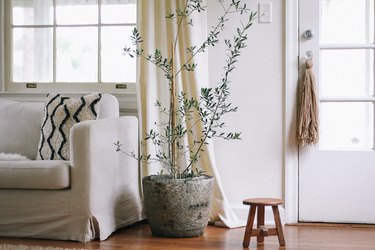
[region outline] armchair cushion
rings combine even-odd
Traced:
[[[70,130],[73,125],[82,121],[97,119],[99,107],[99,103],[102,96],[100,93],[92,93],[94,94],[85,95],[78,98],[72,98],[60,95],[61,94],[48,95],[45,105],[45,116],[41,126],[41,133],[37,158],[39,160],[70,160],[69,151],[70,151],[69,146],[70,142],[69,138]]]
[[[67,161],[0,161],[0,188],[13,189],[62,189],[70,187],[70,163]]]

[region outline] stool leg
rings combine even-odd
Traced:
[[[258,206],[257,219],[257,228],[260,228],[264,226],[265,218],[264,214],[265,210],[265,206],[264,205],[260,205]],[[264,237],[261,231],[260,235],[257,236],[257,242],[259,243],[263,243],[264,241]]]
[[[285,241],[283,232],[282,227],[281,221],[279,213],[278,206],[272,206],[276,228],[279,241],[280,246],[285,246]]]
[[[243,242],[243,247],[248,247],[250,243],[251,232],[253,227],[254,220],[256,211],[256,206],[250,206],[248,218],[246,227]]]

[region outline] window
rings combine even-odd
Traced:
[[[23,91],[30,87],[37,86],[38,90],[60,90],[64,91],[77,90],[101,90],[106,89],[113,92],[116,86],[121,88],[127,84],[134,85],[136,78],[136,60],[122,55],[122,48],[130,43],[131,31],[136,24],[136,0],[8,0],[5,4],[7,27],[6,36],[6,91]]]
[[[321,74],[319,87],[321,106],[320,116],[321,125],[320,148],[326,150],[374,150],[374,51],[375,47],[374,38],[374,0],[321,0],[321,7],[320,72]],[[350,18],[346,18],[349,14]]]

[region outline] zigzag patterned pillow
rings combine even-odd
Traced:
[[[87,120],[95,120],[97,117],[101,95],[100,93],[92,93],[94,94],[85,95],[79,98],[71,98],[58,94],[48,95],[45,105],[45,116],[41,126],[41,135],[39,143],[37,158],[39,160],[69,160],[70,158],[69,154],[70,150],[70,130],[73,125],[79,122]]]

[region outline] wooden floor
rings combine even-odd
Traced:
[[[21,244],[31,246],[48,246],[66,248],[103,249],[113,250],[126,249],[143,250],[141,249],[158,250],[181,249],[216,249],[214,250],[226,249],[230,250],[243,249],[242,241],[245,228],[227,229],[210,226],[206,229],[204,236],[195,238],[177,239],[163,238],[152,236],[149,229],[148,225],[143,223],[119,230],[104,242],[94,241],[85,244],[76,242],[58,241],[43,240],[21,239],[0,238],[0,244]],[[257,246],[256,242],[256,238],[251,238],[250,249],[270,249],[323,250],[329,249],[348,250],[375,249],[375,227],[371,226],[341,225],[326,225],[306,224],[308,225],[288,226],[283,227],[286,240],[286,247],[279,247],[277,237],[269,237],[265,238],[264,246]]]

